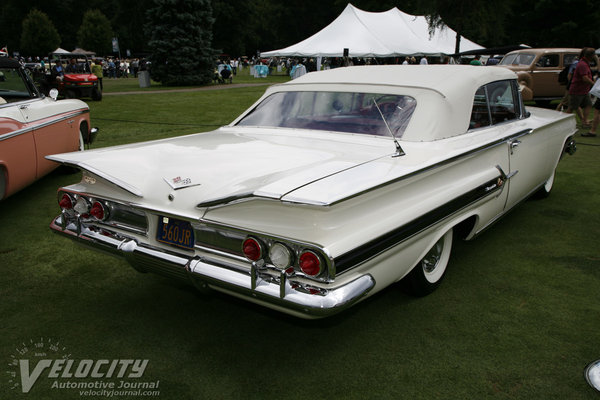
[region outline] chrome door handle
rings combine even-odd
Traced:
[[[513,149],[517,147],[521,144],[521,141],[517,140],[514,140],[509,143],[510,145],[510,150],[511,156],[513,153]]]

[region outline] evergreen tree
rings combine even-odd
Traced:
[[[148,10],[148,17],[147,34],[150,39],[148,44],[152,54],[150,58],[152,79],[167,85],[195,85],[209,83],[212,79],[214,68],[214,51],[212,47],[212,30],[213,22],[212,11],[210,0],[153,0],[154,6]]]
[[[78,31],[77,36],[79,46],[84,49],[95,52],[99,55],[109,54],[112,49],[112,41],[113,33],[110,22],[106,16],[100,10],[88,10],[84,15],[81,26]]]
[[[29,13],[22,23],[22,31],[20,43],[20,48],[22,55],[37,56],[45,56],[60,46],[61,39],[54,25],[46,14],[34,8]]]

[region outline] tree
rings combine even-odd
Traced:
[[[600,17],[600,8],[595,0],[539,0],[534,2],[527,2],[515,8],[515,14],[511,19],[517,29],[511,32],[513,37],[512,41],[516,43],[523,43],[536,47],[600,47],[600,31],[596,28]]]
[[[22,31],[20,43],[21,54],[35,56],[44,56],[59,47],[61,42],[59,34],[51,21],[46,14],[34,8],[29,13],[22,23]]]
[[[443,29],[446,25],[456,31],[456,40],[455,53],[460,52],[460,36],[469,37],[483,45],[488,45],[496,43],[501,43],[505,36],[504,23],[513,5],[511,1],[502,1],[496,2],[485,0],[465,0],[457,2],[450,2],[446,0],[432,0],[429,5],[429,10],[426,17],[428,21],[431,33],[437,28]]]
[[[214,20],[212,14],[210,0],[154,0],[154,6],[148,10],[148,20],[147,31],[150,38],[149,47],[152,53],[150,59],[151,63],[151,75],[153,79],[166,85],[193,85],[209,83],[213,78],[215,52],[212,48],[212,28]]]
[[[130,50],[135,54],[144,53],[148,53],[148,37],[146,36],[145,29],[147,18],[146,11],[153,6],[152,0],[137,0],[135,1],[120,1],[104,13],[110,17],[115,34],[119,39],[120,47],[126,50]],[[107,5],[107,0],[102,0],[102,6]]]
[[[94,52],[99,55],[108,54],[112,48],[112,41],[113,33],[110,22],[106,16],[100,10],[88,10],[84,15],[82,23],[77,34],[78,43],[81,48]]]
[[[247,48],[248,43],[255,43],[255,29],[253,28],[256,20],[255,15],[256,3],[245,0],[212,0],[212,4],[213,16],[216,22],[213,29],[213,47],[219,50],[220,53],[225,52],[232,56],[237,56],[249,54],[254,54],[255,48]]]

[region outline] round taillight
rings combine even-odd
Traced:
[[[64,210],[68,210],[73,208],[73,201],[71,197],[67,194],[63,194],[59,202],[59,206]]]
[[[262,258],[262,248],[260,244],[256,239],[252,238],[247,238],[243,243],[242,249],[244,254],[249,260],[253,261],[257,261]]]
[[[313,276],[317,276],[321,272],[322,268],[321,261],[318,255],[317,255],[311,251],[304,251],[300,256],[299,260],[299,264],[300,268],[306,275]]]
[[[272,263],[276,268],[281,269],[285,269],[290,266],[292,259],[291,251],[284,245],[280,243],[276,243],[269,249],[269,257]]]
[[[91,208],[89,213],[94,217],[99,220],[105,220],[106,216],[107,216],[105,208],[102,203],[101,203],[97,201],[95,202],[94,202]]]

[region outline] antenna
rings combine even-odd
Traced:
[[[393,138],[396,148],[396,153],[391,157],[396,157],[403,156],[406,154],[401,147],[395,135],[390,128],[375,98],[373,98],[373,101],[388,131]]]

